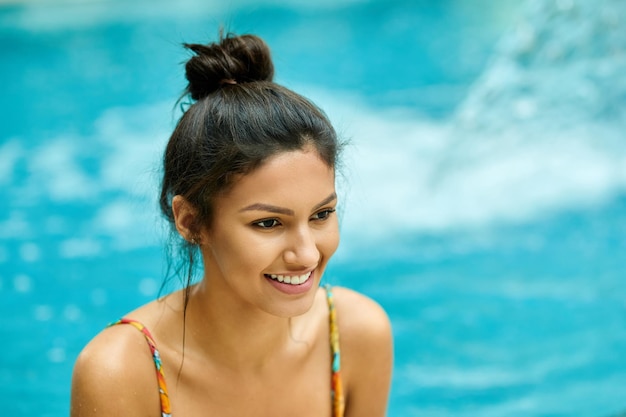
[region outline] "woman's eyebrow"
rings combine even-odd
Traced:
[[[254,203],[239,210],[239,212],[250,211],[263,211],[292,216],[295,214],[293,210],[272,205],[261,203]]]
[[[294,211],[290,209],[272,205],[263,203],[254,203],[239,210],[239,212],[250,211],[263,211],[291,216],[295,215]],[[337,199],[337,194],[334,192],[327,197],[314,207],[313,211],[314,211],[331,202]]]
[[[326,198],[317,205],[315,206],[313,211],[314,211],[333,201],[337,199],[337,195],[336,192],[333,192]]]

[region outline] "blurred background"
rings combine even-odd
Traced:
[[[319,0],[315,2],[264,0],[9,1],[0,1],[0,193],[0,340],[0,388],[4,414],[22,416],[67,416],[71,373],[77,352],[106,324],[158,295],[166,265],[163,248],[165,231],[156,206],[161,153],[180,112],[175,103],[185,85],[183,63],[188,57],[180,43],[215,40],[220,24],[236,33],[257,33],[271,45],[279,82],[311,98],[328,113],[343,138],[350,140],[340,176],[342,244],[326,275],[327,282],[354,288],[378,300],[387,309],[394,327],[396,358],[389,416],[612,416],[626,409],[626,216],[626,3],[620,0]]]

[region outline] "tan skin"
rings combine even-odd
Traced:
[[[339,241],[333,168],[328,167],[312,149],[285,152],[272,157],[253,172],[239,178],[228,192],[218,197],[214,203],[214,222],[198,234],[191,230],[196,210],[180,196],[174,197],[173,206],[177,229],[184,238],[199,240],[205,268],[203,280],[192,288],[185,322],[186,330],[183,348],[182,292],[177,292],[139,308],[125,316],[141,322],[152,332],[161,355],[174,416],[331,417],[330,362],[328,311],[324,290],[318,287],[323,272]],[[160,417],[160,405],[153,361],[143,335],[130,325],[119,325],[104,330],[87,345],[76,361],[72,386],[71,417],[107,416]],[[342,375],[346,417],[380,417],[385,416],[392,368],[392,347],[390,323],[384,311],[373,301],[348,289],[334,288],[342,353]],[[301,294],[287,294],[277,289],[265,274],[301,275],[310,272],[311,289]]]

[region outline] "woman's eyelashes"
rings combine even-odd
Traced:
[[[270,229],[278,226],[281,223],[276,219],[265,219],[253,223],[253,226],[255,226],[261,229]]]
[[[329,218],[336,210],[335,208],[328,208],[320,211],[319,211],[313,215],[311,219],[314,220],[325,220]]]
[[[275,228],[281,226],[282,224],[279,219],[273,218],[255,221],[251,225],[257,228],[266,230]],[[329,208],[318,211],[309,220],[316,221],[324,221],[328,219],[336,210],[335,208]]]

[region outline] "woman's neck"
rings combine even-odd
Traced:
[[[282,355],[290,345],[292,319],[274,316],[237,300],[228,289],[218,286],[209,286],[205,279],[191,289],[186,314],[186,350],[191,349],[226,366],[236,369],[246,368],[260,371],[271,365],[272,360]]]

